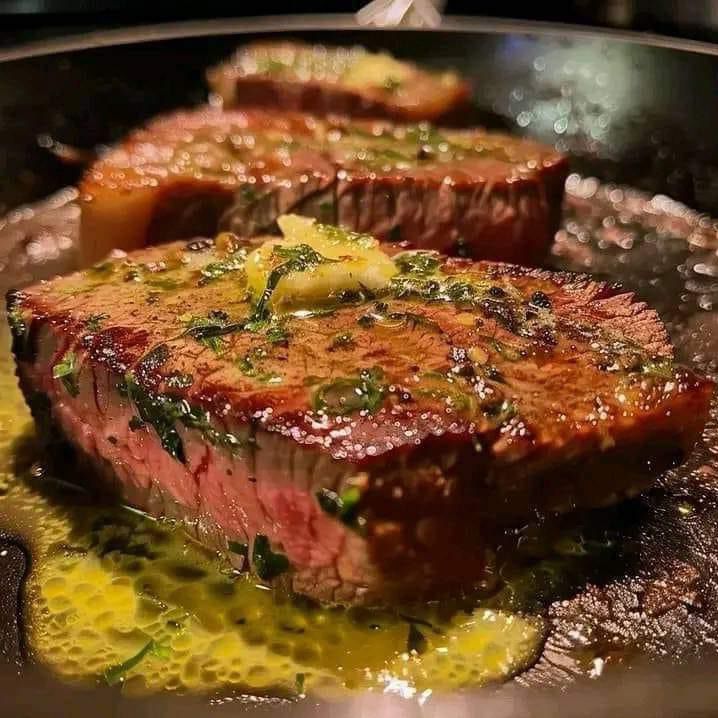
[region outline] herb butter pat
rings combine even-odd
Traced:
[[[294,215],[287,215],[279,218],[278,222],[284,238],[267,242],[250,254],[246,264],[247,284],[256,304],[263,311],[270,308],[275,312],[290,311],[340,303],[343,298],[354,293],[377,293],[387,288],[391,280],[398,272],[396,265],[379,247],[378,241],[369,236],[319,224],[315,220]]]

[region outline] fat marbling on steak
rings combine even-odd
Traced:
[[[266,244],[251,253],[227,233],[219,238],[151,247],[77,273],[10,293],[9,312],[21,385],[35,407],[44,396],[53,421],[125,501],[152,514],[182,518],[191,532],[242,561],[245,553],[260,579],[287,581],[294,590],[322,600],[366,604],[430,597],[469,587],[486,576],[497,531],[542,514],[610,504],[648,487],[660,470],[680,460],[697,439],[707,418],[712,383],[677,365],[664,328],[655,312],[620,289],[580,276],[378,247],[355,286],[302,304],[346,259],[342,251],[329,257],[306,244]],[[257,267],[269,261],[267,281],[256,290]],[[386,279],[367,287],[379,265]],[[270,303],[277,291],[291,304]]]
[[[425,125],[400,126],[381,121],[362,121],[336,117],[323,120],[306,115],[204,108],[159,118],[134,133],[90,168],[81,182],[81,250],[86,265],[103,258],[113,247],[130,251],[154,243],[214,233],[225,228],[245,237],[275,231],[277,216],[289,211],[371,234],[383,240],[477,258],[535,264],[544,256],[558,227],[567,168],[566,158],[537,142],[479,130],[444,130]]]
[[[357,117],[385,118],[412,122],[426,120],[436,122],[459,121],[469,108],[471,89],[467,82],[452,72],[436,72],[423,69],[410,62],[402,62],[385,53],[372,53],[361,47],[335,47],[288,41],[266,41],[251,43],[239,48],[229,60],[211,69],[207,74],[210,87],[222,100],[224,107],[266,107],[271,109],[309,112],[316,115],[339,114]]]

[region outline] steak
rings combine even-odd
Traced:
[[[276,231],[275,221],[281,213],[293,212],[374,235],[380,239],[472,257],[535,264],[544,256],[558,227],[567,165],[564,157],[535,142],[477,130],[440,130],[424,125],[396,126],[386,122],[355,121],[344,118],[322,120],[299,114],[229,111],[207,108],[161,117],[130,136],[92,167],[81,182],[81,249],[85,265],[98,260],[114,248],[132,250],[156,242],[213,234],[224,228],[246,237]]]
[[[458,121],[470,107],[471,86],[452,72],[433,72],[422,69],[412,63],[399,61],[385,53],[371,53],[360,47],[331,47],[283,41],[253,43],[239,48],[231,58],[208,72],[208,83],[226,108],[255,107],[307,112],[317,115],[340,114],[357,117],[383,118],[413,122],[424,120],[436,122]]]
[[[393,246],[372,250],[391,256],[397,271],[382,291],[343,291],[319,308],[268,310],[267,300],[291,278],[342,262],[311,253],[306,244],[264,246],[250,255],[242,241],[225,233],[216,239],[156,246],[9,294],[9,315],[20,383],[32,407],[44,407],[55,427],[89,460],[97,476],[124,501],[155,516],[177,517],[200,540],[227,552],[238,567],[247,563],[262,581],[286,583],[295,591],[328,602],[373,604],[428,598],[470,588],[494,575],[493,552],[502,531],[540,516],[611,504],[649,487],[660,471],[679,462],[699,436],[707,417],[713,384],[673,362],[673,351],[657,314],[627,292],[586,277],[489,262],[473,262],[426,252],[397,252]],[[261,294],[248,294],[250,267],[261,249],[277,261]]]

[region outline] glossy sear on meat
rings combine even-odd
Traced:
[[[302,305],[302,272],[327,278],[342,260],[325,256],[305,243],[266,245],[253,253],[235,237],[224,233],[218,239],[151,247],[9,295],[9,314],[21,383],[28,397],[46,396],[53,422],[123,500],[154,515],[180,518],[199,539],[226,551],[238,567],[248,563],[261,580],[285,582],[295,591],[329,602],[373,604],[438,596],[472,587],[492,576],[492,552],[500,531],[539,515],[610,504],[649,487],[660,470],[676,463],[692,447],[706,420],[713,385],[675,363],[664,328],[654,311],[621,290],[584,277],[495,263],[446,258],[431,252],[397,252],[394,246],[366,250],[385,253],[384,285],[325,294],[325,301]],[[253,290],[261,257],[270,262],[266,286]],[[365,238],[350,235],[351,246],[370,246]]]
[[[132,250],[153,243],[215,233],[222,228],[244,236],[276,231],[276,218],[283,213],[293,212],[375,236],[386,241],[468,257],[537,264],[545,254],[558,227],[567,165],[565,157],[536,142],[478,130],[445,130],[426,125],[394,125],[384,121],[361,121],[335,117],[323,120],[306,115],[272,113],[260,110],[231,111],[203,108],[158,119],[134,133],[90,168],[81,184],[81,252],[86,265],[105,257],[113,248]]]

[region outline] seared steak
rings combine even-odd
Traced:
[[[21,384],[28,397],[46,396],[53,421],[125,501],[158,516],[180,517],[200,539],[228,551],[240,564],[246,555],[261,580],[287,580],[295,590],[325,601],[379,603],[399,598],[424,598],[468,587],[489,575],[496,532],[541,514],[609,504],[648,487],[660,470],[679,460],[699,436],[707,416],[712,384],[676,364],[663,326],[653,311],[620,289],[579,276],[386,248],[365,250],[392,254],[364,266],[374,289],[353,278],[369,240],[351,235],[346,245],[325,227],[326,236],[355,254],[345,278],[358,288],[326,291],[348,255],[321,253],[302,241],[265,244],[250,255],[232,236],[148,248],[77,273],[10,293],[9,312]],[[270,262],[266,284],[255,289],[261,262]],[[381,265],[385,280],[372,274]],[[318,306],[302,304],[310,295]]]
[[[411,63],[399,61],[385,53],[371,53],[360,47],[331,47],[284,41],[264,42],[242,46],[228,61],[208,71],[208,80],[212,90],[221,98],[225,107],[260,107],[307,112],[318,115],[341,114],[358,117],[387,118],[411,122],[425,120],[436,122],[458,119],[468,107],[471,90],[467,82],[451,72],[433,72],[422,69]]]
[[[246,236],[276,231],[275,220],[281,213],[290,211],[372,234],[380,239],[479,258],[535,264],[544,255],[558,226],[567,167],[565,158],[536,142],[474,130],[439,130],[426,126],[396,126],[383,122],[363,122],[337,118],[322,120],[299,114],[276,115],[258,110],[225,112],[208,108],[161,117],[133,134],[88,171],[82,183],[81,247],[86,265],[97,260],[114,248],[130,250],[157,242],[215,233],[219,227]]]

